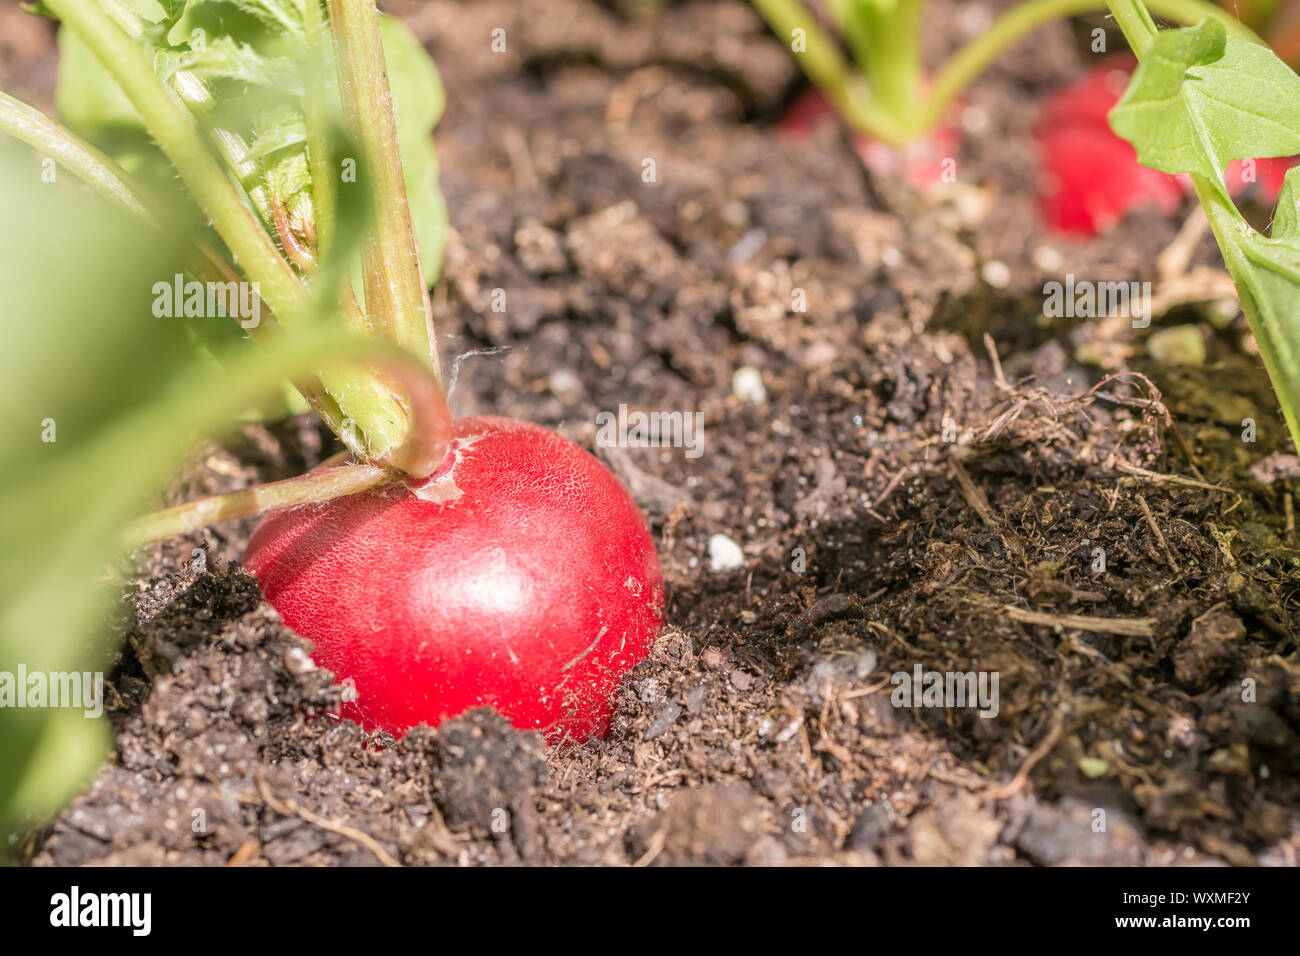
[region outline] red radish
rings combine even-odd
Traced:
[[[879,141],[860,131],[853,131],[852,138],[855,151],[865,167],[878,175],[901,178],[914,188],[922,191],[946,182],[945,175],[951,173],[961,140],[958,128],[942,124],[920,140],[901,148]],[[802,139],[811,135],[822,122],[835,122],[837,115],[833,105],[819,90],[809,89],[796,100],[779,123],[780,132],[793,139]]]
[[[357,696],[343,711],[366,727],[400,734],[421,722],[433,725],[477,706],[493,706],[519,728],[542,730],[550,742],[605,735],[617,680],[646,655],[661,626],[664,604],[662,575],[653,542],[635,502],[605,467],[583,449],[539,426],[494,416],[457,419],[447,459],[433,476],[417,484],[274,512],[262,519],[243,559],[288,625],[315,644],[314,660],[356,686]]]
[[[1134,147],[1116,135],[1109,126],[1107,114],[1122,95],[1134,62],[1128,57],[1118,57],[1089,71],[1083,78],[1056,94],[1048,103],[1037,128],[1041,168],[1040,197],[1042,213],[1048,224],[1059,231],[1093,236],[1112,227],[1133,208],[1149,203],[1170,214],[1181,204],[1185,187],[1177,178],[1139,165]]]
[[[860,133],[854,134],[854,148],[865,166],[876,174],[899,176],[920,192],[953,181],[956,157],[960,144],[960,132],[952,126],[938,126],[923,138],[900,149]]]
[[[837,114],[831,102],[819,89],[811,88],[801,93],[789,107],[777,126],[781,133],[793,139],[802,139],[813,134],[823,122],[835,122]]]
[[[1230,163],[1225,176],[1229,191],[1233,194],[1245,189],[1252,180],[1256,183],[1260,200],[1271,203],[1276,202],[1281,190],[1286,173],[1300,161],[1300,157],[1274,157],[1254,160],[1253,178],[1249,180],[1245,176],[1247,160],[1237,160]]]

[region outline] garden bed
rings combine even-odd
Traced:
[[[434,302],[447,356],[504,347],[464,359],[450,403],[458,414],[495,413],[539,421],[598,453],[625,483],[650,521],[667,579],[668,624],[650,656],[623,681],[609,739],[551,748],[484,711],[391,742],[331,717],[341,693],[235,566],[256,520],[234,522],[139,553],[139,575],[121,605],[127,641],[109,683],[116,752],[87,792],[25,846],[35,864],[931,863],[1293,864],[1300,845],[1300,672],[1293,612],[1299,558],[1292,501],[1299,470],[1259,358],[1241,350],[1243,323],[1212,329],[1204,368],[1164,366],[1147,357],[1148,332],[1201,318],[1186,304],[1142,331],[1097,321],[1042,319],[1043,285],[1067,272],[1098,281],[1148,280],[1169,291],[1190,268],[1219,261],[1207,234],[1172,277],[1155,266],[1185,220],[1141,211],[1098,240],[1065,240],[1045,232],[1034,213],[1036,104],[1090,65],[1067,24],[1044,28],[974,86],[965,108],[959,183],[922,196],[870,177],[833,123],[795,140],[774,127],[801,87],[792,61],[743,2],[622,6],[551,0],[547,4],[393,2],[431,48],[449,91],[438,140],[454,233]],[[295,474],[337,450],[329,433],[304,417],[207,450],[171,494],[176,501]],[[596,448],[596,414],[621,406],[704,413],[704,451]],[[891,706],[891,673],[986,670],[1001,675],[998,713]],[[53,49],[6,54],[5,69],[39,92]],[[934,4],[953,45],[978,24],[965,3]],[[721,533],[744,548],[744,568],[714,571],[708,542]],[[733,372],[746,365],[760,371],[766,398],[735,394]],[[494,27],[506,28],[507,53],[487,51]],[[1242,419],[1257,420],[1257,441],[1241,441]]]

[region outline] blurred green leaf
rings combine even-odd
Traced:
[[[448,226],[448,215],[439,184],[439,166],[432,135],[445,107],[445,92],[435,65],[413,32],[401,20],[384,16],[381,21],[382,38],[389,70],[389,78],[396,111],[399,146],[404,164],[404,176],[426,284],[434,285],[440,273]]]
[[[175,240],[157,234],[71,181],[45,183],[39,161],[24,148],[7,141],[0,145],[0,199],[9,227],[0,232],[0,260],[9,315],[6,349],[0,350],[0,409],[11,438],[10,453],[0,459],[0,671],[15,674],[20,664],[30,673],[105,671],[115,641],[105,624],[110,596],[103,585],[114,553],[117,528],[144,499],[110,492],[122,479],[102,472],[106,464],[130,474],[134,459],[150,450],[126,444],[116,450],[116,463],[90,451],[106,428],[131,411],[149,407],[162,383],[173,378],[189,353],[181,320],[154,318],[152,285],[169,269],[179,270]],[[70,795],[107,749],[107,722],[70,710],[4,708],[0,712],[0,832],[50,812]]]

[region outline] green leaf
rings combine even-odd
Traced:
[[[1292,155],[1300,151],[1300,78],[1267,48],[1228,36],[1221,21],[1210,17],[1194,27],[1160,31],[1137,69],[1123,97],[1109,115],[1113,130],[1135,146],[1141,164],[1170,174],[1193,173],[1201,175],[1222,188],[1224,167],[1230,160]]]
[[[306,45],[301,0],[179,0],[156,8],[153,0],[128,0],[134,10],[147,19],[162,16],[176,42],[168,43],[166,29],[155,30],[146,36],[159,75],[165,79],[184,69],[217,95],[216,104],[206,108],[199,121],[241,134],[250,145],[243,158],[256,166],[251,174],[241,172],[238,178],[248,190],[263,182],[276,189],[286,207],[307,210],[302,201],[310,201],[309,184],[296,178],[297,165],[286,164],[289,152],[306,150],[301,98]],[[435,66],[415,34],[398,19],[384,15],[381,26],[411,216],[426,281],[431,285],[439,275],[449,221],[438,181],[439,169],[432,133],[444,110],[445,93]],[[64,123],[157,189],[173,187],[175,179],[168,163],[149,138],[137,113],[111,77],[72,33],[60,30],[59,80],[56,99]],[[282,191],[293,182],[293,192]]]
[[[169,30],[185,14],[187,0],[156,0],[162,10],[163,17],[161,21],[164,30]]]
[[[114,638],[106,624],[110,595],[101,584],[113,554],[115,527],[137,507],[146,488],[118,494],[153,452],[128,440],[92,460],[88,449],[123,416],[149,406],[162,384],[185,366],[184,320],[156,318],[152,310],[152,284],[178,270],[176,239],[160,236],[69,180],[43,184],[36,157],[10,147],[0,150],[0,200],[11,228],[0,231],[0,254],[7,307],[24,320],[8,323],[6,348],[0,351],[0,417],[11,431],[11,453],[0,459],[0,671],[15,673],[20,664],[30,673],[107,671]],[[0,834],[19,821],[29,821],[56,808],[81,783],[108,746],[107,718],[86,718],[80,710],[2,708],[0,712]]]
[[[208,84],[215,80],[230,80],[250,86],[262,86],[298,95],[302,93],[301,68],[285,57],[264,56],[250,45],[226,36],[215,37],[200,49],[172,49],[159,52],[155,59],[155,70],[161,79],[167,80],[180,70],[188,71],[201,81]]]
[[[264,25],[273,30],[283,31],[300,37],[305,35],[305,28],[303,11],[301,6],[302,2],[315,2],[315,0],[293,0],[289,3],[284,0],[206,0],[210,3],[232,6],[260,20]]]
[[[307,140],[306,125],[301,117],[285,111],[265,115],[260,119],[245,157],[249,162],[257,162],[288,149],[303,149]]]
[[[1300,78],[1267,48],[1228,37],[1220,20],[1208,19],[1194,27],[1136,35],[1141,21],[1150,19],[1139,0],[1108,2],[1111,12],[1131,22],[1124,30],[1142,58],[1123,97],[1109,115],[1115,132],[1135,145],[1141,163],[1171,174],[1188,173],[1212,229],[1257,342],[1293,440],[1300,444],[1300,239],[1300,179],[1294,169],[1286,176],[1270,237],[1262,236],[1241,216],[1224,184],[1223,170],[1230,160],[1292,155],[1300,151]]]

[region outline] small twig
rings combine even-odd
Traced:
[[[402,864],[394,858],[373,838],[367,833],[344,824],[332,821],[302,807],[291,800],[280,801],[273,796],[262,774],[257,774],[256,783],[263,801],[270,809],[284,816],[295,816],[323,829],[355,841],[373,853],[385,867],[401,868]]]
[[[1109,633],[1135,637],[1153,637],[1156,618],[1111,618],[1072,614],[1054,615],[1006,605],[1002,612],[1014,620],[1024,623],[1102,633]]]
[[[1137,500],[1146,521],[1160,545],[1171,568],[1175,574],[1179,573],[1179,567],[1171,549],[1168,544],[1166,539],[1158,525],[1144,495],[1138,493]]]
[[[983,341],[990,358],[993,367],[995,384],[998,389],[1007,393],[1013,389],[1006,380],[994,340],[988,332],[983,335]]]
[[[976,486],[962,465],[954,458],[949,458],[949,465],[963,497],[971,508],[976,511],[987,526],[997,528],[999,523],[982,491]]]
[[[635,868],[647,867],[663,850],[667,840],[666,829],[657,830],[648,842],[647,851],[631,865]]]
[[[1209,231],[1209,221],[1203,208],[1197,205],[1180,228],[1174,240],[1157,256],[1156,263],[1157,272],[1163,282],[1169,282],[1186,274],[1192,258],[1201,240]]]
[[[1051,731],[1028,756],[1013,778],[1006,784],[985,791],[984,797],[994,800],[1006,799],[1020,792],[1024,787],[1034,766],[1050,753],[1065,733],[1064,721],[1058,718]]]
[[[608,625],[603,625],[589,646],[578,655],[561,668],[560,673],[566,673],[588,656],[597,645],[608,630]]]
[[[871,504],[873,508],[879,509],[890,496],[913,466],[909,464],[901,467],[892,477],[883,490],[880,496],[874,501]]]
[[[1113,465],[1117,471],[1160,484],[1166,483],[1175,484],[1207,490],[1222,492],[1230,495],[1235,494],[1230,488],[1176,475],[1153,472],[1144,468],[1124,462],[1117,462]]]

